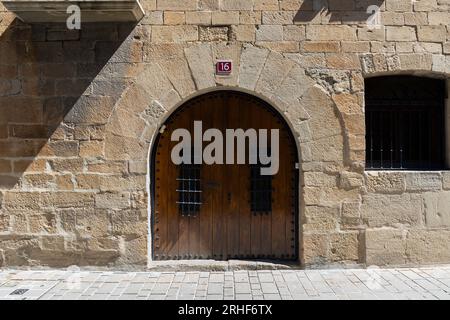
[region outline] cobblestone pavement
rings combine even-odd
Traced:
[[[77,271],[55,270],[44,271],[30,270],[0,270],[0,299],[148,299],[152,300],[165,299],[215,299],[300,299],[391,299],[450,299],[450,266],[437,266],[435,267],[385,269],[282,270],[262,271],[198,272],[127,272],[105,271]]]

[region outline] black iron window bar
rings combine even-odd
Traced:
[[[178,194],[178,199],[177,203],[179,208],[179,213],[183,216],[191,217],[192,216],[197,216],[200,212],[201,207],[202,203],[201,198],[202,193],[201,184],[201,165],[197,164],[193,164],[193,158],[192,160],[192,164],[184,164],[179,165],[179,175],[177,179],[178,183],[178,189],[176,190]]]
[[[266,214],[267,215],[272,212],[272,196],[273,188],[272,184],[273,180],[273,175],[261,175],[261,168],[266,167],[259,163],[250,166],[251,173],[250,178],[250,192],[251,200],[250,198],[251,211],[253,215],[262,215]]]
[[[366,108],[366,165],[367,169],[384,170],[435,170],[442,169],[444,165],[444,121],[443,105],[432,101],[410,101],[406,102],[396,101],[366,101]]]

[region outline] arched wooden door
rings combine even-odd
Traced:
[[[297,154],[295,144],[289,128],[281,116],[266,103],[258,98],[240,92],[220,91],[195,98],[184,105],[171,116],[165,124],[165,131],[158,137],[153,156],[153,258],[157,260],[178,259],[264,259],[297,260],[297,220],[298,170],[296,170]],[[218,164],[208,165],[204,163],[200,165],[175,165],[171,160],[171,150],[178,142],[171,142],[172,132],[179,128],[188,129],[194,137],[194,121],[202,121],[203,132],[210,128],[217,128],[225,134],[225,129],[279,129],[279,150],[280,160],[278,174],[271,176],[261,176],[258,165]],[[210,143],[203,141],[203,148]]]

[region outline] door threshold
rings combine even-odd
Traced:
[[[301,269],[301,264],[297,261],[257,261],[235,260],[222,261],[212,260],[161,260],[159,261],[149,261],[147,269],[151,271],[167,271],[172,272],[195,271],[227,271],[250,270],[290,270]]]

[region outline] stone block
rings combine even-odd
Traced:
[[[252,10],[253,8],[253,1],[243,0],[228,0],[226,1],[221,1],[220,4],[220,10],[225,11],[231,11],[248,10]]]
[[[260,11],[259,10],[263,11],[267,11],[274,10],[275,11],[279,9],[279,1],[277,0],[254,0],[254,5],[253,9],[256,11]]]
[[[11,161],[10,160],[6,160],[0,159],[0,174],[5,173],[11,173],[12,169]]]
[[[414,27],[404,26],[400,27],[394,26],[387,26],[386,29],[386,40],[389,41],[417,41],[417,39],[416,32]]]
[[[401,193],[406,190],[405,173],[401,172],[389,172],[374,171],[365,173],[366,185],[369,192],[382,193]]]
[[[212,16],[211,12],[186,12],[186,22],[187,24],[198,25],[210,25],[212,22]]]
[[[419,26],[417,30],[418,38],[419,41],[430,42],[438,42],[438,43],[446,41],[447,35],[446,29],[444,25],[439,25],[435,26]]]
[[[426,15],[428,18],[428,23],[431,25],[448,25],[448,21],[450,21],[450,12],[447,12],[443,11],[441,12],[437,12],[421,13],[419,14]]]
[[[425,223],[428,228],[450,227],[450,192],[442,191],[440,192],[427,192],[423,194],[424,202],[424,209]]]
[[[193,11],[197,9],[197,4],[198,0],[185,0],[181,1],[177,0],[165,0],[163,1],[157,1],[157,10],[170,11]]]
[[[305,186],[324,187],[336,187],[337,185],[337,178],[336,176],[321,172],[305,172],[303,175],[304,184]]]
[[[99,158],[104,156],[104,142],[102,141],[81,141],[80,144],[79,156],[85,158]]]
[[[443,189],[446,190],[450,190],[450,172],[446,171],[444,172],[442,172],[443,180]]]
[[[329,52],[339,52],[340,48],[340,44],[339,42],[327,41],[305,41],[307,42],[302,42],[301,46],[301,50],[304,52],[318,52],[322,53]]]
[[[258,92],[265,94],[269,96],[279,88],[285,78],[293,67],[294,63],[290,61],[285,61],[281,54],[274,52],[270,52],[265,63],[264,67],[262,71],[255,89]]]
[[[450,230],[410,230],[406,239],[406,254],[410,263],[419,264],[444,263],[450,261]]]
[[[330,234],[329,256],[331,261],[359,261],[359,232],[342,232],[340,233],[334,233]]]
[[[236,26],[232,26],[231,30],[232,34],[232,39],[235,39],[236,41],[247,42],[254,42],[255,40],[256,35],[256,30],[254,26],[252,25],[240,25]]]
[[[406,188],[407,191],[440,191],[442,188],[442,175],[438,172],[432,172],[428,173],[420,172],[409,172],[405,174]]]
[[[326,55],[327,67],[331,69],[336,69],[353,70],[360,69],[361,66],[359,58],[357,54],[349,53],[327,53]]]
[[[350,26],[344,25],[306,25],[306,39],[316,41],[337,41],[342,40],[349,41],[356,40],[357,38],[356,28]]]
[[[364,222],[370,227],[384,227],[382,226],[398,227],[402,226],[409,227],[418,227],[422,225],[422,195],[405,193],[406,194],[394,194],[390,195],[380,194],[372,194],[364,195],[361,207],[361,216]]]
[[[262,17],[261,12],[257,11],[241,11],[240,14],[240,22],[239,20],[240,25],[254,25],[252,26],[258,25],[262,23]]]
[[[92,193],[84,192],[54,192],[45,192],[41,194],[42,207],[51,208],[91,208],[94,204],[94,196]]]
[[[164,24],[167,25],[180,25],[185,24],[186,20],[186,16],[184,12],[167,11],[165,12],[164,13]]]
[[[243,46],[243,51],[241,56],[239,84],[243,88],[245,88],[250,90],[254,90],[269,53],[269,50],[257,48],[249,45]]]
[[[228,41],[229,35],[229,27],[205,27],[201,26],[199,30],[199,37],[200,41],[208,42],[215,41]]]
[[[224,11],[226,12],[218,11],[214,11],[216,12],[212,12],[212,24],[215,25],[227,26],[228,25],[238,25],[239,23],[239,12],[235,11]]]
[[[406,237],[407,231],[399,229],[367,229],[365,232],[366,263],[368,266],[373,265],[383,266],[384,265],[391,265],[404,264],[406,261]]]
[[[200,44],[198,45],[192,46],[185,49],[186,58],[192,71],[192,75],[197,86],[197,89],[202,89],[211,87],[215,86],[214,73],[214,65],[212,59],[212,54],[210,45],[206,44]]]
[[[359,202],[343,202],[342,205],[342,211],[341,211],[343,219],[344,218],[360,218],[361,216],[360,210],[361,206],[361,203]]]
[[[399,56],[401,69],[406,70],[426,70],[428,71],[432,69],[432,55],[430,54],[400,54]]]
[[[130,206],[130,194],[128,193],[101,193],[95,195],[95,205],[97,208],[106,209],[116,210],[129,208]]]
[[[25,192],[3,192],[3,197],[2,208],[9,210],[39,210],[41,206],[40,196],[40,192]]]
[[[279,25],[261,25],[257,27],[256,34],[256,40],[259,41],[282,41],[283,39],[283,26]]]
[[[361,174],[353,172],[342,172],[340,175],[339,179],[339,184],[341,188],[348,190],[358,188],[362,186],[363,184],[363,177]]]
[[[193,25],[179,25],[177,26],[156,26],[152,27],[152,42],[157,43],[177,43],[193,41],[198,41],[198,27]]]
[[[263,11],[262,14],[262,23],[266,25],[291,25],[293,24],[296,13],[295,11]]]
[[[329,235],[325,233],[321,233],[317,234],[312,233],[312,234],[307,233],[302,235],[303,243],[303,257],[305,265],[321,265],[325,264],[328,260],[329,246]]]
[[[315,232],[332,231],[336,230],[338,226],[339,208],[313,206],[306,206],[305,211],[305,221],[303,225],[303,232]]]

